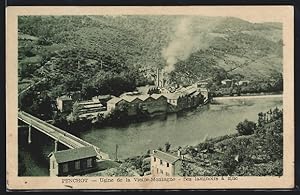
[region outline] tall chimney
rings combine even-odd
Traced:
[[[178,157],[181,158],[181,149],[178,149],[177,154]]]
[[[160,74],[159,68],[157,68],[156,73],[156,86],[159,87],[160,87],[160,81],[159,72]]]

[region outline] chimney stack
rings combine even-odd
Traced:
[[[181,149],[178,149],[177,155],[180,159],[181,157]]]
[[[156,73],[156,86],[159,87],[160,87],[160,79],[159,75],[160,73],[159,68],[157,68]]]

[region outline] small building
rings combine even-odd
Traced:
[[[157,150],[153,150],[151,154],[151,167],[150,165],[151,175],[154,176],[177,176],[181,174],[182,161],[181,157],[175,156],[171,154]]]
[[[50,161],[50,166],[49,170],[50,172],[50,176],[69,176],[85,174],[86,173],[94,170],[97,169],[96,158],[97,158],[97,154],[93,146],[89,146],[91,147],[84,147],[65,150],[50,153],[48,157],[49,157]]]
[[[196,87],[199,88],[207,88],[208,86],[208,82],[199,82],[193,85]]]
[[[68,112],[72,110],[73,102],[72,98],[69,96],[68,96],[65,95],[61,96],[56,99],[57,109],[61,112]]]
[[[106,110],[106,107],[105,107],[100,103],[98,99],[92,99],[94,100],[89,100],[85,101],[75,102],[73,106],[73,113],[76,113],[80,119],[86,118],[87,119],[93,119],[97,117],[101,112]]]
[[[231,87],[232,84],[232,80],[228,79],[224,79],[226,80],[222,80],[221,83],[223,86],[227,87]]]
[[[236,83],[238,84],[236,85],[241,86],[246,86],[251,82],[247,80],[243,80]]]
[[[179,97],[180,99],[180,94],[176,93],[165,93],[161,95],[165,96],[167,98],[167,102],[172,105],[177,106],[178,102]]]
[[[99,101],[102,105],[106,106],[107,102],[108,101],[114,97],[111,95],[97,95],[99,96],[95,96],[91,99],[94,101]]]

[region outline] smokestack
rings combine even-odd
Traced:
[[[177,154],[178,157],[181,158],[181,149],[178,149]]]
[[[157,67],[156,74],[156,86],[159,87],[160,85],[160,79],[159,74],[159,70]]]

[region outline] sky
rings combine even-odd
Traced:
[[[143,7],[137,6],[107,6],[102,7],[96,6],[92,7],[86,6],[79,7],[65,6],[67,7],[59,6],[54,6],[48,7],[44,6],[35,6],[21,7],[15,6],[17,7],[9,7],[7,12],[12,12],[16,11],[20,15],[34,15],[32,14],[41,15],[163,15],[191,15],[214,16],[228,16],[237,17],[248,21],[257,23],[262,22],[283,22],[287,20],[292,18],[293,12],[293,6],[147,6]]]

